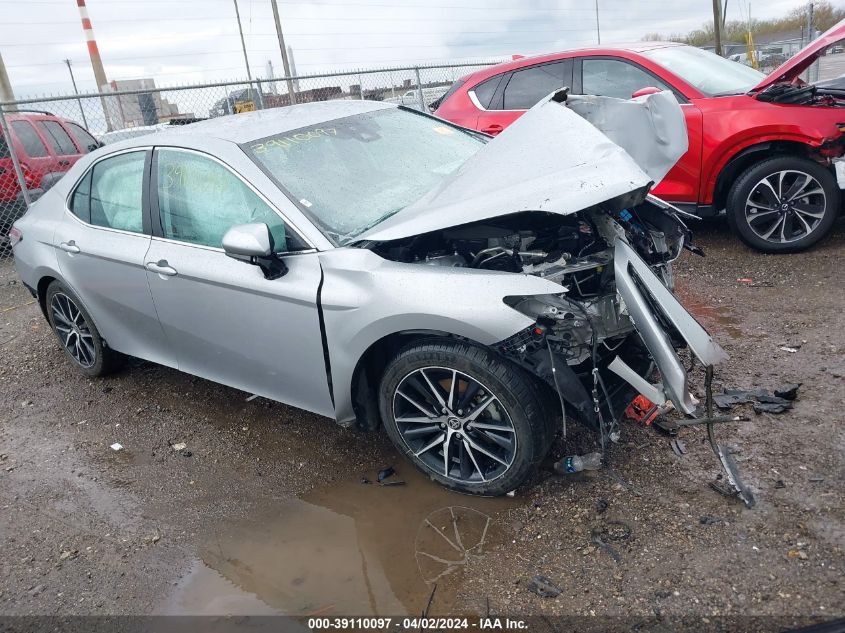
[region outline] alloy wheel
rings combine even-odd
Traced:
[[[393,416],[402,439],[412,454],[434,472],[460,483],[487,483],[503,475],[513,463],[517,448],[516,431],[509,415],[500,399],[487,387],[469,374],[445,367],[424,367],[411,372],[400,381],[393,395]]]
[[[784,170],[770,174],[758,182],[748,196],[745,207],[745,218],[752,231],[763,240],[779,243],[789,243],[805,238],[818,228],[826,212],[827,200],[821,183],[812,175],[796,170]]]
[[[97,354],[93,336],[83,314],[73,300],[62,292],[56,292],[51,299],[51,308],[53,324],[61,343],[73,359],[83,368],[90,368],[96,363]]]

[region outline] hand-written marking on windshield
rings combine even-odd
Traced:
[[[296,133],[289,136],[279,137],[255,144],[251,148],[255,154],[261,154],[273,149],[283,149],[287,150],[291,147],[323,138],[328,137],[337,136],[337,128],[315,128],[313,129]]]

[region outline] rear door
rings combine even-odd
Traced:
[[[698,107],[689,102],[683,94],[656,75],[630,60],[611,56],[579,57],[575,65],[575,93],[630,99],[635,91],[649,87],[672,91],[678,100],[684,113],[687,126],[689,146],[686,152],[652,192],[670,202],[697,202],[700,176],[703,129],[703,117]]]
[[[478,118],[477,129],[488,134],[495,135],[501,132],[527,110],[537,104],[540,100],[556,90],[571,85],[573,63],[570,58],[527,67],[492,78],[470,90],[470,97],[481,112]]]
[[[40,188],[43,177],[57,169],[56,158],[50,151],[47,142],[43,139],[29,119],[21,117],[12,119],[9,124],[12,134],[17,142],[16,149],[23,150],[24,156],[19,156],[19,160],[27,165],[35,177],[35,186]]]
[[[144,266],[145,256],[150,246],[149,225],[145,182],[148,177],[151,150],[139,149],[112,154],[96,162],[77,183],[68,201],[68,210],[58,224],[53,238],[62,277],[80,298],[109,346],[118,351],[165,365],[175,366],[176,362],[172,347],[166,341],[154,307]]]
[[[45,118],[35,121],[35,125],[38,130],[51,148],[53,153],[56,157],[56,172],[66,172],[84,153],[76,145],[74,141],[62,125],[57,119],[49,119]]]

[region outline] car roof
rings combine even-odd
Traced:
[[[183,143],[193,137],[202,137],[218,139],[240,144],[357,114],[398,107],[394,104],[354,99],[308,103],[217,117],[185,125],[177,126],[154,134],[154,144],[166,144],[170,142]],[[150,142],[148,134],[107,145],[110,150],[131,148],[137,146],[149,146]]]
[[[476,79],[485,79],[504,72],[520,69],[527,66],[548,61],[554,61],[560,58],[575,55],[606,55],[622,51],[634,53],[641,53],[660,48],[689,46],[683,43],[659,41],[639,41],[641,42],[624,43],[567,49],[555,52],[536,55],[519,57],[511,61],[484,68],[461,78],[464,82]]]

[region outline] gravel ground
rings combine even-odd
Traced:
[[[845,310],[841,262],[845,247],[845,226],[810,253],[776,257],[756,254],[739,245],[719,223],[696,229],[707,258],[685,255],[678,268],[679,293],[732,356],[717,372],[715,387],[774,387],[787,382],[803,383],[794,410],[782,415],[757,415],[744,407],[750,421],[718,427],[718,438],[736,447],[740,470],[759,501],[751,511],[709,487],[720,470],[700,428],[682,431],[688,454],[678,458],[664,435],[628,424],[606,470],[561,478],[542,473],[510,502],[467,501],[412,476],[384,438],[342,429],[325,419],[261,399],[246,401],[247,394],[147,363],[136,362],[108,379],[89,380],[72,370],[9,261],[0,262],[0,552],[0,614],[144,614],[168,611],[199,569],[213,568],[215,578],[181,612],[203,611],[196,601],[238,591],[250,595],[245,611],[265,604],[290,613],[290,587],[280,585],[263,558],[282,568],[286,539],[274,539],[264,517],[278,507],[296,515],[302,499],[353,520],[365,569],[382,568],[386,587],[368,586],[370,611],[379,611],[380,592],[392,593],[412,613],[430,592],[420,579],[412,583],[414,532],[401,523],[445,504],[472,505],[492,517],[498,537],[484,556],[470,558],[432,605],[432,612],[492,610],[511,614],[647,616],[752,614],[797,617],[844,615],[843,431],[841,405],[845,398]],[[409,484],[391,490],[359,485],[360,476],[393,462]],[[555,455],[591,450],[593,439],[577,429],[555,447]],[[528,589],[533,575],[544,574],[562,590],[557,598],[541,598]],[[221,533],[236,553],[224,556]],[[184,441],[186,452],[171,448]]]

